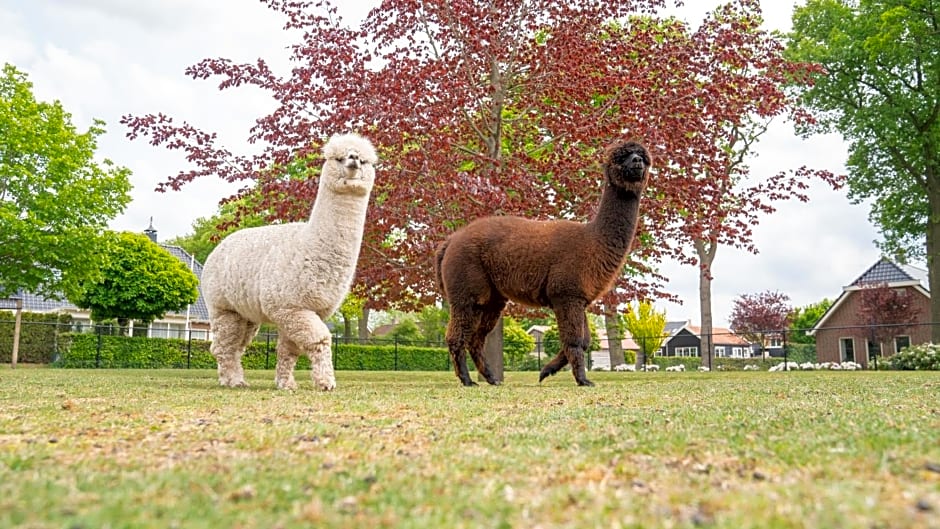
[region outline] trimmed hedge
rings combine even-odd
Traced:
[[[210,341],[130,337],[87,334],[68,334],[62,336],[61,355],[55,366],[70,368],[182,368],[211,369],[216,367],[216,363],[209,350]],[[384,345],[333,344],[334,367],[338,370],[398,370],[433,371],[450,370],[448,350],[442,348]],[[273,369],[276,363],[275,341],[256,341],[251,344],[242,359],[244,369]],[[309,369],[309,359],[302,355],[297,362],[297,369]]]
[[[58,338],[61,332],[68,331],[72,316],[67,315],[35,313],[23,311],[21,315],[20,338],[18,352],[18,362],[25,363],[49,363],[54,360],[58,346]],[[13,337],[15,326],[15,313],[11,311],[0,311],[0,362],[9,363],[12,359]]]

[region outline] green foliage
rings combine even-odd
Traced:
[[[925,255],[924,235],[935,238],[940,218],[928,212],[940,209],[940,151],[937,147],[940,136],[940,81],[937,76],[940,66],[940,36],[936,22],[940,17],[940,3],[914,0],[904,2],[811,0],[795,10],[787,52],[792,59],[820,64],[824,69],[802,93],[803,102],[810,108],[818,111],[818,121],[805,126],[805,132],[823,133],[837,131],[850,141],[848,186],[850,199],[871,204],[870,219],[880,230],[885,240],[880,245],[886,254],[911,258]]]
[[[631,333],[635,342],[640,346],[642,354],[647,358],[651,358],[660,348],[665,337],[664,332],[666,321],[665,311],[659,312],[654,309],[652,303],[648,301],[640,301],[636,307],[629,305],[623,315],[624,319],[624,325]]]
[[[18,352],[18,362],[27,363],[49,363],[55,358],[59,333],[69,332],[71,316],[66,314],[50,314],[22,312],[19,347]],[[0,311],[0,362],[11,362],[12,348],[15,326],[15,313],[10,311]]]
[[[892,356],[888,360],[891,368],[901,370],[940,370],[940,345],[927,343],[909,347]]]
[[[557,355],[561,349],[561,345],[559,333],[556,322],[552,321],[550,328],[544,334],[542,338],[542,348],[546,355],[550,357]],[[594,351],[600,350],[600,342],[597,337],[596,326],[592,318],[588,318],[588,324],[591,335],[591,342],[585,354]]]
[[[787,360],[799,363],[811,362],[815,364],[818,360],[817,351],[815,343],[787,343]]]
[[[104,259],[101,281],[86,281],[78,293],[69,297],[76,306],[91,310],[91,318],[95,321],[102,321],[114,318],[120,320],[132,319],[143,322],[149,322],[164,315],[167,311],[180,311],[198,298],[198,279],[183,263],[142,234],[125,232],[112,235],[110,243],[98,252]]]
[[[787,336],[788,341],[795,343],[808,344],[815,344],[815,337],[807,335],[806,331],[812,329],[821,318],[831,305],[832,301],[828,299],[823,299],[822,301],[802,307],[794,308],[790,316],[790,325],[791,333]]]
[[[424,338],[430,343],[443,343],[449,316],[448,310],[434,305],[426,305],[417,316],[417,323]]]
[[[413,344],[420,342],[424,340],[420,330],[415,322],[411,319],[407,319],[395,326],[393,330],[388,334],[387,339],[396,341],[400,343]]]
[[[105,132],[103,122],[98,120],[84,133],[78,132],[59,102],[48,103],[36,101],[26,75],[7,63],[0,78],[0,298],[22,289],[55,298],[77,290],[79,282],[99,278],[101,235],[109,220],[122,212],[130,200],[129,169],[114,165],[110,160],[96,161],[97,138]]]
[[[505,365],[516,366],[523,364],[530,357],[535,347],[535,339],[524,330],[519,322],[510,317],[505,317],[503,321],[503,352]]]
[[[215,369],[216,363],[209,350],[210,342],[197,340],[186,340],[151,338],[137,338],[118,336],[102,336],[84,333],[64,335],[60,360],[54,365],[67,368],[176,368]],[[449,370],[449,356],[446,349],[414,346],[333,344],[334,367],[338,370],[417,370],[430,371]],[[247,369],[273,369],[276,363],[275,340],[252,342],[243,356],[242,365]],[[309,369],[309,359],[302,355],[297,362],[297,369]]]

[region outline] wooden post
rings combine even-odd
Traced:
[[[13,341],[11,360],[11,368],[16,368],[18,357],[19,340],[21,331],[22,309],[23,302],[22,298],[15,298],[15,319]]]

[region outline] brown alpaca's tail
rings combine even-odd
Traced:
[[[438,246],[436,252],[434,264],[435,274],[438,289],[446,300],[447,296],[442,277],[442,262],[447,248],[450,242],[448,238]]]

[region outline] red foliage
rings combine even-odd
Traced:
[[[907,289],[888,287],[885,283],[864,285],[858,293],[859,298],[858,321],[865,326],[857,329],[857,334],[876,343],[881,343],[890,338],[904,333],[907,328],[916,321],[918,313],[913,292]]]
[[[735,333],[748,338],[759,343],[762,334],[765,335],[787,329],[789,325],[789,319],[792,309],[789,304],[789,297],[779,292],[768,291],[755,294],[743,294],[734,301],[729,323],[731,328]]]
[[[288,175],[287,166],[304,159],[316,171],[318,145],[334,132],[354,130],[370,138],[382,155],[356,280],[373,308],[436,297],[430,259],[437,244],[460,225],[486,214],[513,214],[536,218],[589,219],[600,198],[600,150],[615,140],[633,138],[647,144],[658,163],[644,204],[638,242],[627,264],[631,272],[603,302],[612,306],[626,299],[667,296],[653,266],[668,255],[693,263],[686,241],[703,237],[736,246],[751,247],[751,228],[779,199],[802,196],[810,172],[767,178],[728,201],[735,184],[747,175],[726,148],[731,130],[753,115],[765,119],[795,109],[783,90],[787,82],[808,78],[809,66],[786,62],[778,39],[759,29],[760,9],[758,0],[733,0],[694,31],[679,21],[647,19],[665,0],[606,1],[602,0],[518,0],[423,2],[412,0],[384,0],[357,29],[345,26],[330,1],[261,0],[286,18],[285,28],[303,36],[290,50],[294,68],[281,77],[262,60],[240,65],[225,59],[207,59],[185,70],[194,79],[218,78],[220,90],[250,84],[268,91],[280,104],[271,114],[259,117],[247,140],[265,146],[260,155],[233,154],[212,135],[161,114],[123,117],[130,138],[148,137],[151,144],[185,151],[192,167],[168,178],[160,190],[176,189],[203,175],[247,183],[243,194],[260,192],[259,210],[272,212],[272,220],[302,220],[308,215],[317,185]]]

